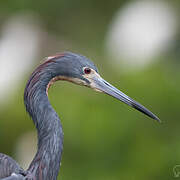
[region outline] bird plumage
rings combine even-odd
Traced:
[[[25,173],[24,172],[24,171],[16,161],[7,155],[0,153],[0,179],[3,178],[10,176],[11,176],[12,173],[21,174]]]
[[[31,179],[42,180],[56,180],[58,175],[63,148],[63,132],[61,123],[59,118],[57,114],[52,107],[48,99],[48,94],[47,92],[51,84],[57,80],[66,80],[77,84],[84,85],[98,91],[103,92],[112,96],[135,108],[156,120],[158,120],[158,118],[143,106],[133,100],[117,89],[100,77],[96,68],[93,62],[92,62],[84,56],[68,52],[62,54],[58,54],[54,56],[49,57],[45,62],[38,66],[35,70],[31,75],[26,85],[24,93],[24,102],[26,109],[33,121],[36,127],[38,135],[38,145],[37,152],[28,169],[25,172],[13,159],[6,155],[0,154],[0,178],[6,177],[10,179],[1,179],[4,180],[20,180],[23,178],[27,180],[33,180]]]

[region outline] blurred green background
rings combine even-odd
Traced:
[[[36,144],[36,131],[33,124],[25,110],[23,103],[23,92],[27,80],[33,70],[44,58],[57,52],[70,51],[82,54],[91,59],[97,66],[102,77],[155,113],[163,122],[160,124],[109,96],[95,92],[87,88],[64,82],[58,82],[49,90],[49,99],[60,117],[63,125],[64,135],[64,149],[59,179],[68,180],[74,179],[101,180],[136,180],[164,180],[174,179],[173,167],[180,164],[180,142],[179,138],[180,130],[179,112],[180,90],[180,41],[179,21],[180,1],[158,1],[141,1],[119,0],[110,1],[84,0],[78,0],[28,1],[18,0],[10,1],[0,1],[0,121],[0,151],[13,157],[25,168],[30,162],[35,152]],[[120,32],[116,29],[119,22]],[[156,40],[161,37],[157,44]]]

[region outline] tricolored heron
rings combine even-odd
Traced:
[[[27,111],[31,117],[37,129],[38,135],[38,149],[36,154],[28,169],[25,172],[13,159],[6,155],[0,153],[0,178],[3,178],[3,180],[22,179],[50,180],[56,180],[59,170],[63,147],[63,132],[60,120],[58,116],[52,107],[48,99],[48,90],[52,83],[58,80],[63,80],[71,82],[91,88],[97,91],[102,92],[114,97],[119,100],[136,109],[140,111],[150,117],[158,121],[159,121],[158,117],[151,112],[143,106],[126,95],[103,79],[98,73],[98,71],[94,64],[88,59],[84,56],[68,52],[49,57],[46,61],[37,67],[30,77],[27,83],[24,93],[24,101]]]

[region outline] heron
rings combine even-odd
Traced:
[[[104,93],[109,95],[119,100],[145,114],[156,121],[160,121],[159,118],[146,108],[116,88],[106,81],[100,76],[96,67],[93,62],[84,56],[70,52],[64,52],[49,57],[33,71],[26,85],[24,92],[24,102],[26,109],[34,123],[37,130],[38,141],[37,150],[35,156],[29,166],[27,170],[23,170],[18,163],[9,156],[4,154],[0,154],[0,180],[22,180],[26,179],[31,180],[56,180],[60,169],[60,164],[62,155],[63,147],[63,132],[61,122],[57,114],[51,105],[48,99],[48,90],[52,84],[56,81],[60,80],[67,81],[80,85],[88,87],[96,91]]]

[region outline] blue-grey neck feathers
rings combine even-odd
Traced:
[[[62,76],[78,78],[82,78],[83,71],[83,67],[87,66],[92,68],[97,72],[95,65],[89,60],[83,56],[72,53],[66,52],[66,53],[53,56],[47,60],[36,69],[32,74],[26,86],[24,94],[24,101],[27,111],[30,115],[37,129],[38,133],[38,150],[28,170],[36,177],[40,179],[47,180],[56,180],[59,170],[63,145],[63,133],[61,124],[58,116],[50,104],[48,99],[46,90],[49,82],[53,78],[57,76]]]

